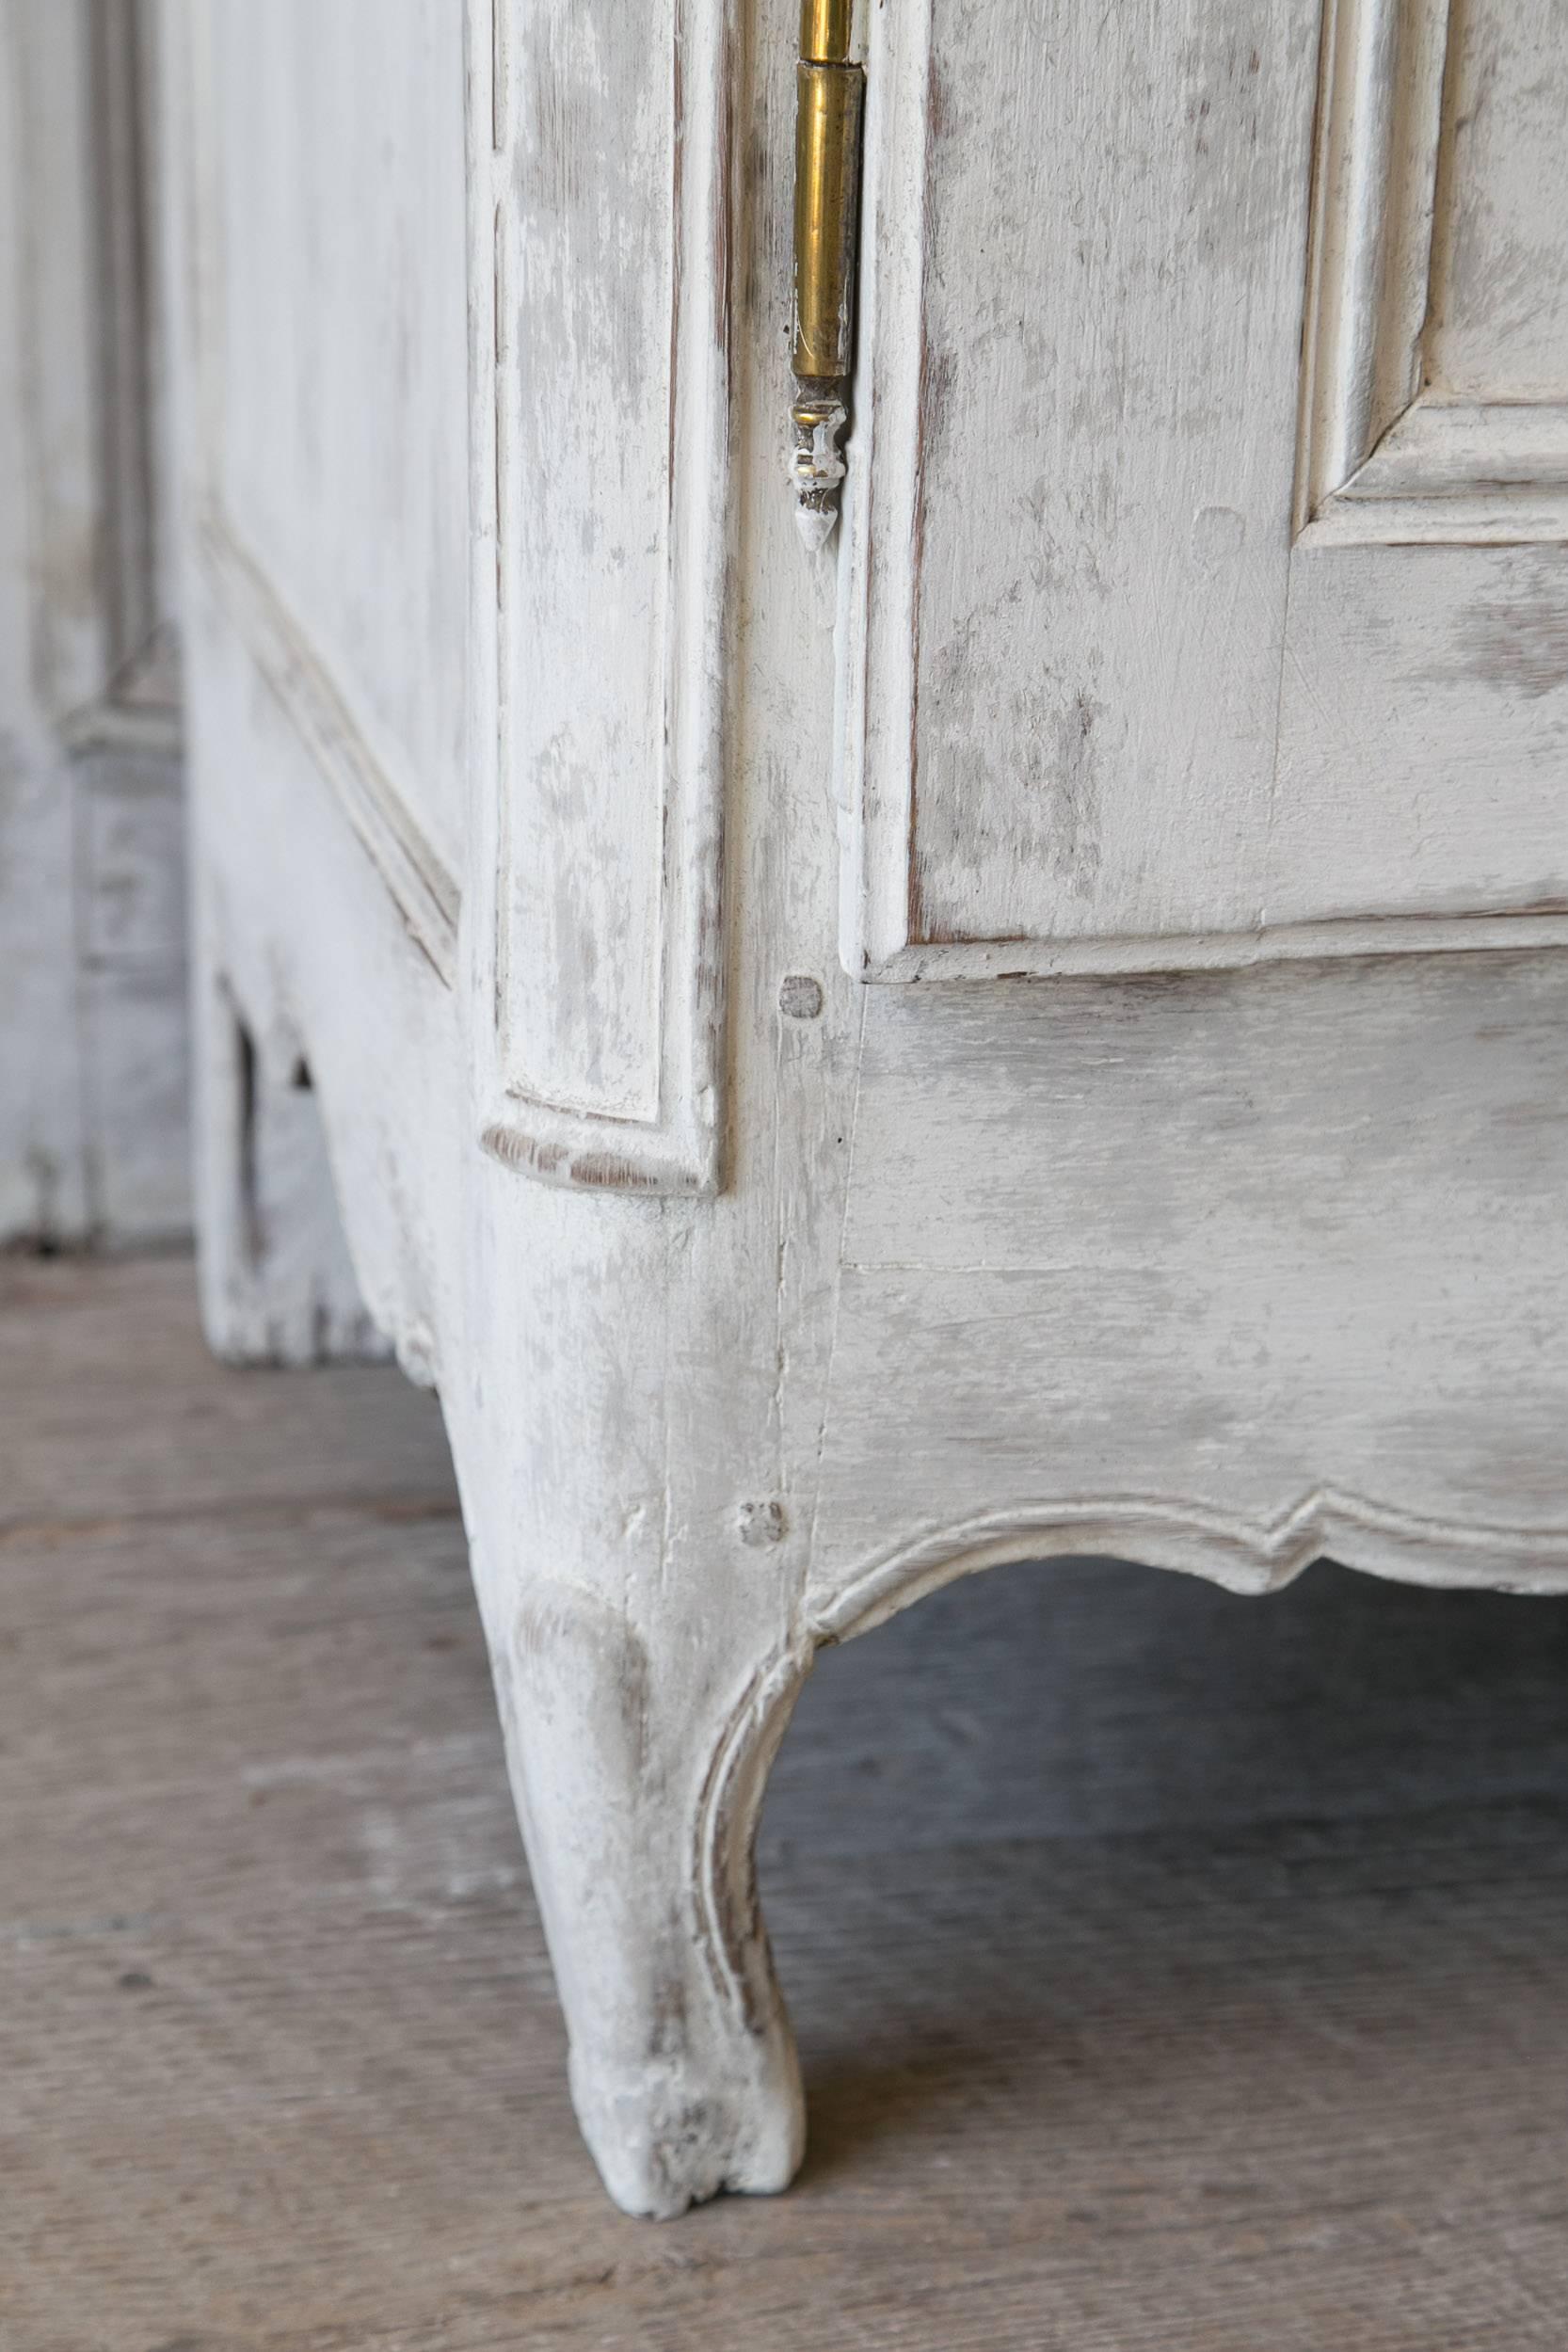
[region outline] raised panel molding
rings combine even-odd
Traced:
[[[414,816],[408,801],[360,727],[344,692],[273,579],[240,532],[221,497],[209,494],[195,501],[192,543],[229,619],[359,840],[407,930],[439,979],[450,988],[456,977],[460,891],[457,881]]]
[[[411,936],[442,983],[454,985],[460,902],[458,885],[412,814],[406,798],[376,755],[327,665],[262,565],[237,532],[220,498],[208,497],[196,516],[195,545],[233,626],[357,835]]]
[[[1455,0],[1329,0],[1324,34],[1313,240],[1305,333],[1296,525],[1298,545],[1507,545],[1568,541],[1568,403],[1457,400],[1428,380],[1426,352],[1451,105],[1445,103]]]
[[[466,99],[470,203],[472,656],[470,865],[478,1003],[495,1010],[474,1039],[482,1144],[498,1159],[551,1181],[601,1188],[697,1193],[717,1188],[721,1147],[723,693],[721,643],[728,551],[730,25],[728,0],[667,0],[645,47],[595,40],[596,9],[469,0]],[[423,826],[378,739],[224,492],[221,186],[212,149],[210,31],[204,0],[186,0],[172,12],[176,31],[198,429],[188,463],[192,536],[212,589],[365,850],[407,928],[444,984],[456,984],[464,888]],[[625,58],[626,86],[596,80],[595,58]],[[618,513],[605,521],[604,476],[624,472]]]
[[[1221,967],[1395,945],[1333,922],[1274,928],[1250,862],[1269,794],[1286,604],[1319,24],[1311,0],[1293,0],[1260,31],[1238,9],[1135,7],[1100,25],[1063,9],[1048,24],[1017,10],[1007,31],[947,0],[870,11],[861,365],[846,504],[845,620],[837,771],[846,824],[840,942],[845,970],[866,982],[968,981]],[[1167,212],[1145,190],[1168,184],[1198,220],[1243,218],[1248,232],[1223,270],[1210,234],[1173,268]],[[993,202],[981,124],[1000,104],[1011,110]],[[990,273],[970,285],[969,254]]]
[[[659,0],[636,43],[612,24],[612,0],[471,0],[469,41],[473,367],[475,815],[472,877],[485,1019],[475,1042],[486,1147],[504,1162],[553,1182],[667,1192],[711,1192],[719,1183],[721,1134],[723,706],[722,639],[728,552],[728,333],[730,37],[728,0]]]
[[[840,953],[864,983],[968,982],[1242,968],[1277,961],[1562,944],[1565,925],[1555,793],[1560,576],[1544,543],[1568,541],[1568,407],[1549,396],[1568,314],[1488,375],[1487,240],[1469,250],[1460,318],[1466,365],[1439,381],[1457,219],[1490,220],[1496,249],[1539,265],[1509,276],[1509,332],[1531,308],[1564,312],[1549,117],[1568,69],[1552,2],[1474,0],[1293,0],[1258,25],[1218,8],[1123,10],[1092,61],[1071,11],[1007,45],[952,0],[870,11],[861,364],[846,498],[836,785],[844,815]],[[1544,647],[1524,696],[1489,710],[1508,680],[1445,656],[1434,694],[1397,694],[1374,646],[1418,668],[1418,626],[1462,648],[1507,596]],[[1180,269],[1138,191],[1150,184],[1200,223],[1220,204],[1231,242],[1190,241]],[[979,178],[981,88],[1008,123],[1003,165]],[[1509,69],[1479,150],[1474,100],[1500,54]],[[1090,84],[1109,95],[1093,127],[1074,105]],[[1418,571],[1390,552],[1415,544],[1440,551]],[[1031,278],[1024,218],[1051,263]],[[1530,104],[1526,162],[1507,161]]]

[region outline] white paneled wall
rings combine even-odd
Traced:
[[[162,455],[159,318],[154,281],[152,0],[0,0],[0,1245],[132,1244],[179,1237],[188,1225],[184,924],[180,743]]]

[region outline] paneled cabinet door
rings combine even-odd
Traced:
[[[1240,964],[1260,957],[1545,942],[1568,937],[1568,21],[1558,0],[1137,1],[1091,11],[1056,0],[905,0],[871,12],[861,423],[850,493],[854,589],[842,786],[856,814],[843,940],[849,968],[880,979]]]

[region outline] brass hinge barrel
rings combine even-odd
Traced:
[[[854,365],[856,262],[865,76],[851,57],[854,0],[802,0],[796,121],[792,366],[797,382],[792,468],[807,541],[819,546],[833,527],[844,468],[837,444],[847,421],[848,383]]]
[[[853,29],[853,0],[802,0],[801,18],[800,58],[805,61],[841,64],[849,62]]]
[[[813,382],[848,376],[853,358],[854,249],[864,83],[858,67],[802,59],[798,66],[795,216],[795,303],[793,368],[799,377]]]

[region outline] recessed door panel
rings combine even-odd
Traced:
[[[1228,964],[1268,956],[1555,938],[1568,893],[1567,445],[1554,372],[1568,313],[1568,192],[1551,130],[1568,85],[1568,18],[1489,0],[1450,19],[1443,0],[1294,0],[1266,14],[1236,6],[1133,6],[1101,18],[1018,0],[980,11],[933,0],[871,19],[865,350],[852,472],[846,794],[855,812],[844,945],[851,969],[884,978]]]
[[[1514,403],[1568,402],[1568,271],[1563,263],[1568,216],[1568,31],[1560,0],[1470,0],[1454,10],[1448,44],[1448,152],[1442,173],[1424,353],[1429,377],[1450,399]]]

